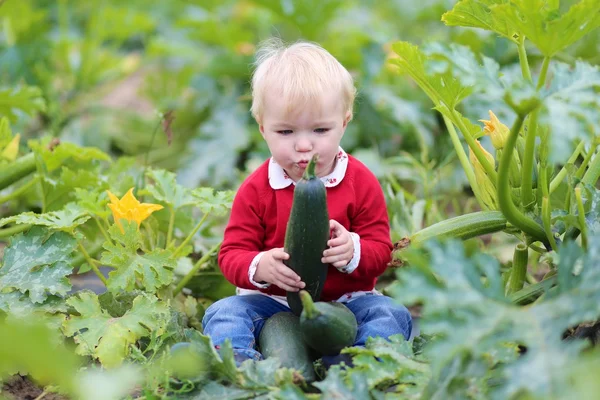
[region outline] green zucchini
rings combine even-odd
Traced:
[[[300,329],[306,343],[311,347],[323,355],[338,355],[343,348],[353,345],[355,341],[358,327],[355,315],[342,303],[334,302],[313,302],[310,294],[303,290],[299,293],[304,307],[300,319]]]
[[[313,365],[313,358],[310,350],[304,341],[300,329],[299,317],[289,312],[279,312],[267,319],[259,335],[259,344],[262,355],[267,359],[273,357],[279,358],[282,367],[295,369],[300,372],[307,382],[315,381],[316,377]]]
[[[405,261],[405,250],[410,246],[418,246],[431,239],[453,238],[465,240],[485,234],[504,230],[508,228],[508,223],[501,211],[479,211],[444,220],[418,231],[411,236],[403,239],[395,243],[390,266],[402,266]]]
[[[35,153],[29,153],[0,168],[0,190],[2,190],[28,175],[32,174],[36,170],[35,159]]]
[[[432,238],[450,237],[464,240],[481,235],[495,232],[503,230],[507,228],[507,221],[501,211],[480,211],[451,218],[432,225],[417,232],[411,236],[410,241],[412,245],[420,244]]]
[[[320,299],[327,275],[328,265],[320,262],[330,236],[329,221],[325,186],[315,174],[315,169],[318,157],[315,153],[309,163],[302,178],[296,183],[293,200],[292,207],[286,229],[284,248],[290,257],[284,263],[298,274],[306,285],[304,289],[309,293],[316,302]],[[302,310],[302,304],[298,292],[287,292],[287,301],[293,313],[299,316]]]

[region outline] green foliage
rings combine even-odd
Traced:
[[[58,385],[64,391],[73,393],[75,388],[73,377],[81,366],[82,360],[63,344],[56,332],[46,326],[43,320],[29,321],[8,322],[0,320],[0,381],[15,373],[29,374],[35,381],[43,385]]]
[[[3,226],[9,223],[26,224],[44,226],[52,230],[56,230],[68,232],[73,232],[76,227],[85,223],[90,218],[88,212],[75,203],[69,203],[61,210],[42,214],[38,214],[31,212],[27,212],[6,218],[0,220],[0,226]]]
[[[116,223],[108,231],[113,241],[109,241],[104,244],[105,251],[102,255],[101,262],[106,265],[112,266],[116,269],[110,272],[108,282],[108,289],[112,291],[124,290],[129,291],[134,289],[138,280],[142,288],[149,292],[154,293],[161,287],[170,284],[173,278],[173,270],[176,264],[171,258],[171,251],[158,249],[138,254],[142,244],[141,235],[135,222],[122,222],[123,232]]]
[[[22,233],[14,237],[10,245],[5,251],[2,268],[0,268],[0,287],[15,289],[24,294],[28,294],[29,298],[35,303],[42,303],[50,294],[63,295],[72,287],[67,277],[72,271],[68,261],[76,246],[76,241],[69,235],[63,232],[52,233],[42,228],[34,227],[26,233]]]
[[[19,88],[0,89],[0,117],[6,117],[14,123],[18,118],[16,111],[20,111],[33,116],[37,111],[43,111],[45,107],[45,103],[40,88],[31,86],[23,86]]]
[[[113,317],[102,309],[95,294],[85,291],[67,300],[67,304],[75,309],[76,314],[70,314],[69,319],[64,322],[64,334],[69,337],[73,336],[77,345],[77,353],[81,355],[89,355],[99,359],[106,368],[113,368],[119,366],[130,352],[129,346],[139,339],[150,335],[151,331],[159,331],[163,329],[166,323],[168,313],[166,304],[159,302],[156,297],[148,295],[141,295],[135,298],[131,308],[121,317]]]
[[[3,172],[15,171],[14,157],[26,153],[29,169],[2,185],[0,231],[9,238],[0,269],[0,378],[20,370],[41,384],[58,385],[69,395],[84,399],[159,398],[473,398],[585,398],[597,394],[598,352],[582,350],[587,344],[562,337],[580,323],[599,320],[598,231],[600,158],[595,153],[598,140],[598,1],[461,0],[444,14],[448,1],[402,2],[353,1],[177,1],[152,5],[140,0],[91,2],[0,1],[0,146]],[[400,338],[370,340],[365,347],[344,350],[354,356],[352,369],[333,368],[312,388],[273,359],[236,366],[230,343],[216,351],[210,339],[199,332],[206,307],[234,290],[218,270],[215,254],[234,192],[214,189],[233,188],[269,155],[255,122],[249,115],[251,63],[260,40],[276,35],[290,42],[303,38],[320,42],[350,70],[359,90],[353,119],[342,144],[384,179],[394,241],[455,214],[477,211],[475,201],[463,190],[466,181],[479,196],[464,141],[481,162],[489,143],[479,121],[491,110],[509,127],[518,115],[526,120],[514,145],[523,172],[529,154],[532,181],[511,191],[515,208],[553,238],[553,251],[513,228],[509,232],[529,246],[530,264],[538,272],[538,252],[550,266],[549,278],[537,283],[531,275],[523,290],[505,297],[509,265],[456,244],[431,244],[426,255],[409,249],[408,263],[389,292],[403,302],[423,305],[422,334],[409,343]],[[114,220],[107,205],[107,190],[121,195],[133,187],[142,202],[158,202],[167,210],[136,221]],[[72,288],[69,275],[87,270],[99,280],[100,296]],[[181,340],[192,343],[192,360],[173,357],[166,347]],[[59,344],[71,336],[89,364],[81,370],[79,360]],[[497,187],[500,157],[479,170]],[[22,325],[29,320],[45,320],[47,328]],[[531,188],[530,204],[518,203]],[[581,247],[570,241],[582,232]],[[490,249],[502,248],[493,237]],[[400,70],[418,84],[396,74]],[[573,190],[582,190],[582,204]],[[450,25],[479,30],[450,29]]]
[[[458,373],[453,379],[456,384],[471,371],[489,369],[478,384],[483,394],[489,392],[492,398],[509,398],[521,393],[528,393],[532,398],[557,399],[568,397],[572,386],[563,372],[580,359],[583,343],[562,341],[563,333],[569,328],[583,322],[600,318],[598,287],[600,240],[591,238],[587,253],[573,242],[566,243],[559,252],[558,281],[556,289],[548,294],[543,301],[528,307],[519,307],[512,304],[505,298],[503,284],[496,261],[488,256],[478,255],[468,258],[463,253],[462,246],[455,242],[444,244],[431,243],[429,247],[430,257],[429,262],[415,265],[398,274],[399,282],[389,291],[404,304],[423,303],[422,329],[436,337],[425,350],[432,360],[434,382],[442,382],[441,376],[458,361]],[[527,348],[526,354],[517,356],[517,344]],[[492,380],[500,380],[501,385],[491,385]]]

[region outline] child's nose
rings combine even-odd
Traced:
[[[295,148],[296,146],[296,151],[300,152],[304,152],[312,150],[312,145],[311,141],[307,138],[299,137],[296,141]]]

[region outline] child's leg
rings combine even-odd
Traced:
[[[379,336],[387,339],[390,336],[396,334],[403,334],[405,339],[409,339],[412,329],[412,319],[410,314],[406,307],[396,302],[391,297],[376,295],[367,295],[358,297],[347,303],[343,303],[355,314],[358,325],[358,331],[354,346],[364,346],[368,337],[374,337]]]
[[[222,344],[226,339],[230,339],[232,346],[236,353],[257,360],[262,359],[262,355],[255,349],[258,336],[266,320],[275,313],[282,311],[290,311],[290,309],[270,297],[256,294],[258,295],[242,295],[228,297],[215,302],[207,309],[202,322],[205,334],[211,337],[213,344],[217,346]]]

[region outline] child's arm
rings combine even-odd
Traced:
[[[282,263],[289,257],[281,247],[264,251],[265,227],[258,202],[259,194],[249,185],[242,185],[233,202],[230,219],[225,231],[218,259],[219,265],[226,279],[239,288],[251,289],[266,288],[270,284],[274,284],[282,289],[289,291],[297,291],[305,286],[296,273]]]
[[[323,262],[329,262],[342,272],[350,274],[358,279],[367,278],[375,278],[381,275],[386,269],[391,257],[392,245],[390,237],[389,222],[385,200],[380,184],[374,175],[370,172],[366,175],[361,176],[360,187],[355,191],[356,210],[350,218],[350,226],[348,230],[336,221],[332,220],[332,238],[328,244],[333,247],[325,250]]]
[[[243,184],[237,192],[233,202],[230,218],[224,233],[224,237],[218,257],[218,263],[226,279],[239,288],[256,289],[259,288],[251,282],[248,273],[251,264],[263,249],[263,243],[265,234],[264,225],[261,220],[259,206],[259,195],[252,185]]]

